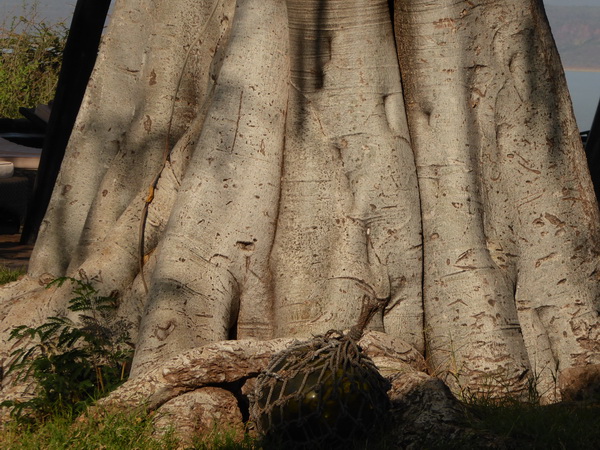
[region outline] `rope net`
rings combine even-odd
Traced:
[[[252,418],[258,430],[269,440],[273,440],[292,448],[314,448],[343,445],[365,436],[384,420],[389,406],[388,392],[389,382],[381,376],[372,360],[363,353],[357,343],[366,324],[373,314],[373,308],[364,305],[359,323],[346,334],[333,330],[307,341],[296,344],[273,356],[267,369],[258,376],[251,411]]]

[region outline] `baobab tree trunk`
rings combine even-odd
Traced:
[[[598,213],[560,61],[549,29],[541,1],[427,2],[399,2],[395,15],[408,114],[420,188],[425,266],[423,290],[430,359],[435,366],[480,384],[486,379],[519,380],[527,370],[537,381],[540,394],[550,395],[556,376],[575,366],[599,363],[598,282]]]
[[[540,1],[396,1],[393,12],[384,0],[184,0],[122,1],[116,4],[25,279],[1,289],[1,352],[5,356],[13,343],[5,340],[13,325],[38,323],[65,306],[68,287],[47,291],[36,280],[84,272],[99,279],[102,292],[119,291],[122,316],[132,319],[136,350],[131,376],[138,378],[185,351],[226,339],[305,337],[331,329],[348,329],[356,321],[364,295],[387,301],[387,306],[370,326],[408,344],[426,356],[435,374],[451,375],[456,389],[522,391],[531,377],[536,377],[540,394],[553,401],[561,394],[549,390],[553,377],[562,376],[566,387],[574,370],[594,371],[600,361],[598,310],[598,211],[560,64]]]

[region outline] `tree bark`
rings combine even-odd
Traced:
[[[600,365],[598,256],[599,216],[558,55],[540,1],[395,1],[393,22],[386,0],[184,0],[118,1],[87,90],[25,279],[0,289],[0,357],[7,366],[13,343],[6,340],[14,325],[42,323],[46,317],[65,310],[70,288],[44,290],[37,281],[84,271],[104,293],[119,291],[120,315],[131,320],[136,350],[131,376],[138,381],[176,356],[227,339],[303,338],[332,329],[347,329],[356,323],[364,295],[388,304],[369,326],[424,354],[430,371],[450,382],[454,390],[488,390],[519,395],[533,382],[546,402],[560,399],[556,378],[567,391],[579,374]]]
[[[526,371],[537,380],[540,393],[551,395],[555,377],[567,367],[599,363],[598,308],[598,212],[567,90],[565,79],[540,0],[527,1],[435,2],[417,1],[397,3],[396,24],[409,121],[421,196],[425,266],[424,291],[425,321],[429,335],[430,359],[437,368],[476,385],[485,382],[527,382]]]

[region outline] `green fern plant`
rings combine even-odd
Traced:
[[[14,373],[14,382],[34,381],[35,395],[27,401],[5,401],[0,406],[12,407],[11,414],[19,420],[44,420],[57,412],[78,414],[90,403],[109,392],[125,380],[133,351],[129,334],[130,324],[122,319],[116,319],[117,295],[101,296],[84,272],[80,272],[81,279],[66,277],[55,279],[48,286],[61,286],[68,281],[73,285],[73,298],[69,299],[68,310],[79,314],[75,321],[65,315],[51,316],[42,325],[35,327],[24,325],[14,327],[9,338],[26,343],[12,353],[13,359],[6,374]]]

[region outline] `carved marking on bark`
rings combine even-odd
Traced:
[[[553,252],[549,254],[548,255],[538,259],[535,264],[536,269],[537,268],[540,267],[541,264],[550,260],[557,256],[556,252]]]
[[[516,162],[522,167],[529,171],[534,173],[538,175],[542,172],[536,169],[533,169],[529,167],[526,166],[526,165],[519,161]]]
[[[238,134],[240,121],[241,117],[241,112],[243,100],[243,89],[240,93],[240,98],[239,103],[235,130],[233,134],[233,141],[231,149],[232,153],[235,148],[235,146]]]
[[[450,28],[454,29],[455,27],[455,22],[453,19],[449,18],[444,18],[438,20],[433,23],[435,28],[441,29],[446,28]]]
[[[255,244],[254,242],[238,241],[237,241],[235,245],[239,248],[244,251],[251,251],[255,249]]]
[[[162,341],[166,339],[172,332],[175,328],[176,327],[176,323],[172,320],[171,320],[167,322],[165,326],[157,326],[157,330],[156,330],[155,334],[158,340]]]
[[[539,194],[534,194],[529,196],[526,200],[522,202],[517,205],[517,208],[520,208],[524,205],[532,202],[540,198],[545,194],[541,193]]]
[[[562,227],[566,224],[557,217],[549,213],[545,213],[544,216],[544,217],[554,225],[558,227]]]
[[[151,132],[152,128],[152,121],[149,115],[146,115],[143,124],[144,128],[148,134]]]

